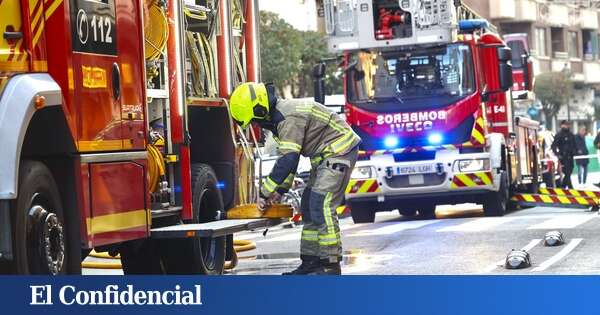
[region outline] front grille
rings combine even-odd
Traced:
[[[441,185],[446,179],[446,173],[441,174],[423,174],[424,179],[424,183],[419,185],[409,185],[409,176],[411,175],[406,175],[394,176],[390,178],[386,178],[386,183],[388,187],[395,188],[410,188],[417,187],[436,186]]]

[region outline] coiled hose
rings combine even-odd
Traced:
[[[149,188],[150,192],[156,192],[160,178],[165,177],[165,168],[163,155],[162,153],[155,144],[147,144],[148,158],[149,156],[148,162],[149,184]]]
[[[103,259],[110,260],[109,262],[87,261],[82,262],[82,268],[93,269],[104,269],[108,270],[123,269],[120,260],[120,255],[112,256],[109,254],[104,252],[98,253],[93,251],[88,255],[91,257]],[[238,260],[237,253],[251,250],[256,249],[256,245],[254,242],[247,240],[234,240],[234,256],[232,260],[225,263],[225,269],[229,270],[234,268],[237,266]]]

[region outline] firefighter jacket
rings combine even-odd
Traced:
[[[323,105],[309,100],[279,100],[270,111],[270,120],[261,124],[261,127],[271,130],[278,144],[278,149],[280,156],[270,174],[263,182],[260,196],[267,197],[276,191],[282,194],[288,191],[294,179],[300,155],[310,158],[313,167],[317,166],[325,159],[330,157],[341,156],[349,152],[361,142],[360,138],[342,118]]]

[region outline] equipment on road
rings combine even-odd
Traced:
[[[226,216],[229,219],[245,219],[268,218],[291,218],[293,215],[293,210],[292,206],[285,204],[279,204],[273,205],[261,212],[256,204],[247,204],[235,207],[227,211]]]
[[[547,246],[558,246],[564,244],[565,240],[564,239],[563,233],[559,231],[551,231],[547,233],[546,233],[544,237],[544,245]]]
[[[487,216],[503,216],[511,205],[511,197],[517,193],[537,193],[541,177],[537,121],[512,115],[516,102],[529,102],[532,88],[532,66],[523,34],[501,38],[494,27],[473,10],[459,1],[449,0],[432,1],[426,0],[405,1],[385,0],[329,0],[316,2],[323,13],[319,28],[327,35],[330,51],[343,54],[344,79],[346,102],[345,110],[347,121],[362,139],[361,154],[346,192],[346,201],[356,222],[374,222],[375,212],[393,210],[413,214],[418,211],[426,217],[435,217],[436,204],[481,203]],[[323,99],[323,95],[317,95],[315,99]]]
[[[508,254],[505,262],[505,269],[520,269],[527,268],[531,266],[531,260],[530,255],[527,251],[523,250],[516,250],[512,249]]]
[[[226,261],[234,256],[232,233],[277,224],[282,220],[267,219],[227,220],[220,215],[230,209],[257,201],[253,149],[240,139],[250,134],[238,134],[227,107],[227,99],[240,80],[258,81],[258,9],[256,0],[138,1],[127,0],[85,1],[0,0],[0,28],[5,32],[0,44],[0,143],[4,153],[0,169],[0,271],[21,274],[62,274],[81,273],[82,252],[119,253],[125,273],[221,274]],[[289,210],[280,209],[277,216],[290,217]]]
[[[580,190],[554,189],[549,188],[540,188],[537,194],[520,193],[516,193],[511,197],[511,201],[516,205],[524,207],[547,206],[569,208],[580,208],[589,209],[592,211],[598,211],[600,204],[600,192]]]

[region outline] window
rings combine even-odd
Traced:
[[[594,30],[582,30],[582,47],[583,55],[584,59],[590,61],[595,59],[598,54],[598,33]]]
[[[546,35],[546,29],[542,28],[536,28],[535,31],[535,38],[537,53],[538,56],[547,56]]]
[[[552,53],[553,53],[555,58],[565,53],[567,48],[565,45],[564,30],[563,28],[553,27],[552,26],[551,30]],[[566,54],[565,56],[562,58],[566,58]]]
[[[578,35],[576,31],[569,31],[568,34],[568,47],[569,51],[568,51],[570,59],[571,58],[579,58],[579,52]]]
[[[368,106],[376,106],[380,103],[386,104],[391,103],[396,111],[401,103],[403,107],[419,108],[431,106],[432,104],[441,105],[456,101],[473,94],[476,88],[473,73],[473,62],[470,47],[464,44],[450,44],[445,46],[431,47],[412,51],[359,52],[352,56],[359,63],[354,70],[348,74],[350,87],[349,96],[350,101],[364,103]]]

